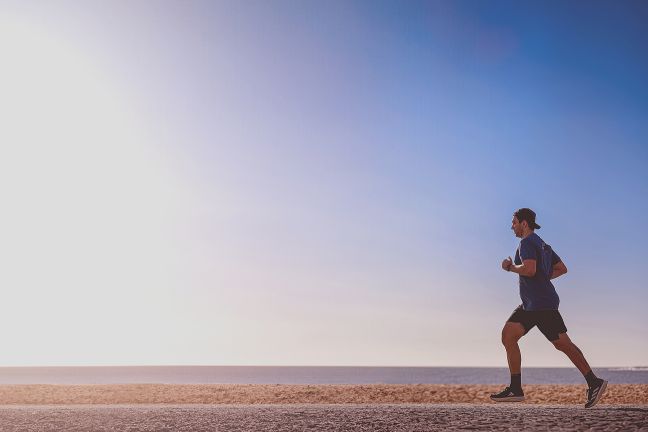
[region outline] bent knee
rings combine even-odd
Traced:
[[[551,341],[555,348],[560,351],[564,351],[568,350],[573,346],[574,346],[572,342],[568,336],[564,333],[563,334],[559,334],[557,339]]]
[[[556,349],[563,352],[569,349],[571,345],[571,342],[559,340],[555,340],[557,341],[552,341],[553,344]]]
[[[518,342],[521,337],[522,336],[510,335],[502,335],[501,341],[504,346],[515,344]]]
[[[515,344],[525,333],[524,327],[518,323],[507,323],[504,327],[502,331],[501,337],[501,341],[503,345]]]

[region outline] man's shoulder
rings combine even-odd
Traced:
[[[544,241],[535,233],[533,233],[528,236],[522,239],[521,238],[520,244],[529,244],[540,245],[544,244]]]
[[[543,242],[541,238],[534,233],[520,240],[519,250],[524,252],[525,255],[536,255],[539,249],[541,249]]]

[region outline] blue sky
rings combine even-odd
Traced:
[[[641,223],[648,208],[648,79],[647,29],[648,7],[642,2],[277,2],[6,2],[1,2],[4,59],[2,112],[10,127],[1,132],[4,184],[12,184],[6,226],[4,291],[14,306],[0,321],[4,327],[26,320],[30,325],[12,334],[0,364],[238,364],[504,366],[506,362],[498,332],[519,300],[516,279],[498,268],[502,258],[514,254],[517,241],[509,230],[512,212],[523,205],[537,210],[541,236],[556,249],[571,271],[556,283],[569,333],[594,366],[648,365],[646,302],[642,249],[648,237]],[[568,367],[569,363],[535,331],[522,342],[524,365]]]

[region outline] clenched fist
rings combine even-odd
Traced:
[[[509,271],[512,264],[512,260],[510,256],[509,257],[503,260],[501,265],[503,270],[508,271]]]

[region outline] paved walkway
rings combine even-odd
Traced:
[[[391,431],[524,430],[578,431],[586,430],[615,431],[648,430],[648,406],[619,406],[603,405],[587,410],[580,406],[551,405],[439,404],[405,405],[79,405],[57,406],[0,406],[0,431],[228,431],[363,431],[372,432]]]

